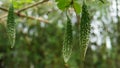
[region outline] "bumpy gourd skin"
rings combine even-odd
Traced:
[[[15,31],[15,27],[14,14],[14,9],[13,4],[10,4],[8,15],[7,22],[7,29],[8,39],[11,46],[12,48],[14,46],[15,42],[15,36],[16,32]]]
[[[87,5],[84,3],[83,2],[82,9],[82,15],[80,25],[80,40],[79,38],[80,42],[80,59],[83,61],[84,60],[87,49],[89,41],[90,27],[90,21],[89,14],[87,9]]]
[[[66,27],[65,31],[65,35],[64,39],[62,53],[63,51],[63,57],[66,64],[69,59],[71,55],[72,51],[72,42],[73,38],[72,33],[72,25],[71,21],[67,16],[67,23],[65,27]]]

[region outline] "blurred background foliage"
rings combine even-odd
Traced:
[[[55,0],[49,0],[49,1],[38,5],[38,6],[33,7],[21,12],[27,16],[32,16],[37,18],[41,17],[44,19],[49,21],[49,23],[47,23],[36,20],[25,18],[21,18],[23,17],[16,16],[16,24],[17,22],[16,31],[17,31],[16,36],[16,41],[15,46],[12,50],[8,42],[7,43],[8,39],[6,32],[6,16],[3,20],[1,17],[8,13],[7,12],[0,10],[0,68],[66,68],[63,58],[61,52],[63,44],[64,32],[64,25],[66,22],[66,17],[64,12],[59,9],[58,8],[56,4]],[[84,65],[85,68],[120,68],[120,18],[119,20],[120,12],[120,7],[119,9],[120,4],[120,0],[105,0],[104,3],[103,3],[98,0],[87,0],[87,4],[88,4],[91,16],[91,28],[90,43],[87,52],[85,60]],[[80,53],[79,52],[78,39],[78,35],[77,30],[78,26],[75,13],[71,7],[70,12],[71,20],[73,24],[74,41],[73,48],[73,52],[71,57],[68,63],[68,67],[67,68],[80,68],[80,61],[79,57]],[[14,0],[14,6],[16,11],[29,5],[38,2],[38,0]],[[0,0],[0,7],[8,8],[9,6],[10,1],[8,0]],[[82,4],[81,0],[75,0],[80,4]]]

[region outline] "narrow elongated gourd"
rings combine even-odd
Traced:
[[[12,3],[11,2],[9,9],[7,21],[7,29],[8,39],[12,49],[13,45],[14,47],[15,41],[15,36],[16,32],[15,27],[14,14],[14,8]]]
[[[83,2],[82,9],[82,15],[80,25],[80,39],[79,37],[80,43],[80,59],[83,61],[84,60],[87,49],[89,41],[90,27],[90,20],[88,11],[87,6],[85,3],[86,2]]]
[[[65,31],[65,35],[63,45],[63,50],[62,48],[63,57],[66,64],[69,59],[71,55],[72,51],[72,42],[73,38],[72,33],[72,24],[70,19],[67,15],[67,22],[65,28],[66,26]]]

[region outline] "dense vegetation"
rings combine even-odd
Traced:
[[[6,0],[0,0],[0,68],[120,68],[120,27],[119,8],[118,8],[120,0],[38,0]],[[65,58],[62,56],[68,54],[67,57],[70,57],[66,64],[64,61]],[[85,57],[84,56],[80,54],[85,54],[86,51],[85,59],[81,62],[81,55],[83,59]],[[14,10],[10,9],[11,8],[10,4],[12,4],[14,8]],[[15,39],[15,44],[13,43],[10,44],[10,41],[14,41]],[[12,37],[11,36],[13,35],[13,37],[16,33],[16,38]],[[80,46],[84,44],[85,44],[82,49]],[[12,44],[14,44],[14,48],[11,48]],[[62,49],[66,51],[68,51],[63,53],[62,55],[63,52]],[[64,46],[62,45],[66,45],[65,49],[63,48]],[[11,22],[15,22],[13,23],[11,25]],[[15,29],[17,31],[14,31],[14,27]],[[12,30],[11,28],[12,25]]]

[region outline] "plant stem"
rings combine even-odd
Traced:
[[[23,11],[36,6],[45,2],[50,1],[48,0],[44,0],[39,2],[38,2],[30,5],[26,7],[19,10],[18,9],[18,13],[22,12]]]
[[[39,21],[47,23],[49,23],[48,20],[44,20],[42,17],[36,18],[32,16],[27,16],[27,15],[16,12],[14,12],[16,15],[22,17],[23,18],[27,17],[26,18]],[[1,7],[0,8],[0,9],[6,12],[10,11],[9,10],[5,8]],[[6,14],[2,16],[1,15],[0,20],[3,20],[1,19],[7,17],[7,14]]]

